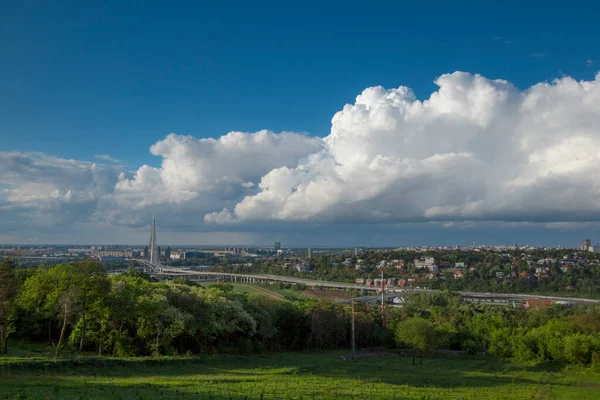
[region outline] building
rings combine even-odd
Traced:
[[[309,254],[307,254],[309,261],[312,257],[312,253],[311,248],[308,248],[308,252],[307,253]]]
[[[589,246],[588,249],[589,252],[598,253],[600,253],[600,244],[597,244],[593,246]]]
[[[274,243],[274,250],[276,254],[281,248],[281,242],[277,241],[275,242]]]
[[[193,250],[184,251],[181,257],[183,259],[197,259],[202,258],[204,257],[204,253],[200,251]]]
[[[143,257],[144,259],[148,259],[149,257],[149,249],[147,245],[146,247],[144,247],[143,253]]]
[[[434,257],[426,257],[423,259],[415,259],[414,262],[415,268],[420,269],[426,269],[432,272],[437,272],[438,270],[437,264],[436,266]]]
[[[544,299],[530,299],[525,301],[524,307],[528,309],[531,308],[544,308],[551,307],[552,305],[552,300]]]
[[[139,253],[131,249],[122,250],[118,249],[110,249],[108,250],[103,250],[97,251],[95,255],[101,258],[105,259],[109,257],[123,259],[128,258],[132,258],[137,256]]]
[[[582,250],[588,250],[591,245],[591,240],[589,239],[584,239],[583,241]]]

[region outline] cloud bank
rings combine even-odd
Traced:
[[[191,230],[234,229],[245,225],[303,223],[375,223],[485,221],[564,223],[600,221],[600,209],[597,167],[600,163],[600,73],[592,81],[576,81],[568,76],[520,90],[511,83],[458,71],[435,79],[438,89],[425,100],[418,100],[411,89],[403,86],[393,89],[369,87],[332,117],[330,134],[325,139],[292,132],[229,133],[217,139],[202,139],[172,134],[150,147],[151,154],[163,158],[160,168],[145,165],[130,173],[117,166],[62,159],[37,153],[0,153],[0,215],[19,215],[34,224],[43,214],[45,223],[66,226],[76,223],[101,223],[111,225],[143,226],[153,211],[167,216],[173,230],[179,225]],[[15,218],[3,219],[6,228]]]
[[[404,87],[389,90],[379,87],[366,88],[352,105],[347,105],[333,117],[331,134],[323,139],[325,148],[299,162],[295,169],[285,166],[272,170],[260,180],[260,193],[247,196],[233,208],[209,214],[204,219],[212,224],[272,220],[295,221],[420,221],[487,220],[549,222],[599,220],[597,164],[600,160],[600,74],[592,81],[578,82],[568,77],[536,85],[522,92],[504,80],[490,80],[479,75],[457,72],[439,77],[435,82],[440,88],[424,101],[417,100],[411,89]]]

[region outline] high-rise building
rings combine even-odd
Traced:
[[[169,260],[171,255],[171,250],[170,246],[167,246],[164,253],[164,258],[167,260]]]
[[[311,248],[308,248],[308,259],[311,259],[312,257],[312,253]]]
[[[145,246],[143,252],[143,257],[144,259],[148,259],[149,257],[149,250],[148,246]]]
[[[277,251],[281,249],[281,242],[277,241],[274,244],[274,250],[277,254]]]
[[[589,239],[584,239],[582,247],[582,250],[586,250],[587,251],[591,245],[591,240]]]

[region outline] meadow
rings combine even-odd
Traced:
[[[331,352],[315,354],[285,352],[268,355],[237,356],[233,355],[145,358],[102,358],[92,357],[51,359],[40,353],[28,353],[26,357],[16,355],[0,358],[0,399],[244,399],[497,399],[597,399],[600,392],[600,374],[589,369],[570,367],[562,370],[549,364],[534,366],[521,365],[485,357],[454,355],[425,358],[413,366],[411,358],[392,353],[377,357],[348,360],[341,358],[348,352]]]

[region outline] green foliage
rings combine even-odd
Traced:
[[[406,346],[412,349],[419,350],[420,352],[429,353],[435,348],[436,342],[436,337],[434,328],[431,322],[419,317],[412,317],[396,325],[396,341],[398,346]]]
[[[8,336],[15,331],[14,318],[15,320],[14,307],[14,301],[17,294],[17,284],[14,272],[14,262],[10,259],[8,259],[1,263],[0,264],[0,355],[6,354],[8,350]]]
[[[65,352],[103,356],[150,356],[183,354],[272,352],[288,350],[320,352],[333,349],[350,349],[352,315],[349,304],[335,304],[327,301],[303,300],[301,296],[283,299],[241,293],[228,284],[202,286],[184,281],[153,282],[135,273],[108,276],[98,264],[88,263],[39,268],[24,274],[13,271],[9,265],[0,271],[6,277],[0,281],[0,295],[9,300],[0,312],[0,334],[3,321],[9,321],[10,332],[17,338],[52,344],[58,353],[67,344]],[[358,349],[386,346],[414,349],[414,353],[431,353],[434,349],[457,350],[469,354],[487,353],[502,359],[513,359],[529,363],[548,361],[564,364],[594,365],[600,362],[600,306],[578,307],[557,306],[533,311],[504,307],[496,307],[466,303],[456,294],[450,292],[405,294],[402,309],[386,308],[384,315],[377,305],[357,303],[354,312],[355,342]],[[12,280],[13,284],[1,285]]]

